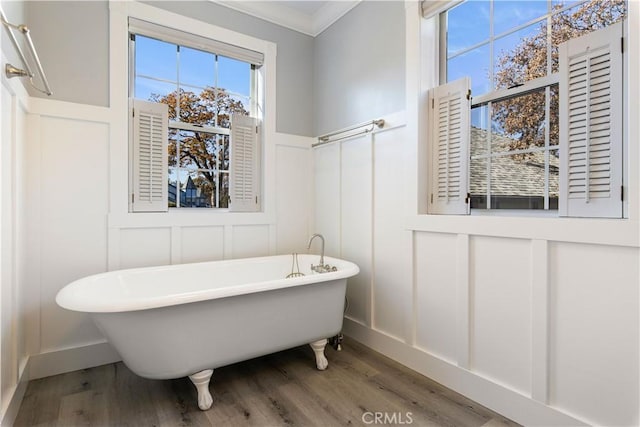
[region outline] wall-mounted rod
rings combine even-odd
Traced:
[[[21,60],[25,67],[29,77],[33,77],[33,72],[32,72],[26,59],[11,28],[19,29],[18,27],[8,22],[4,13],[2,9],[0,9],[0,18],[8,34],[10,39],[16,50]]]
[[[384,119],[375,119],[375,120],[339,130],[335,132],[318,137],[318,142],[311,146],[315,147],[329,143],[369,133],[373,131],[377,128],[382,128],[385,123]]]
[[[20,77],[29,77],[30,84],[37,90],[50,96],[52,93],[45,74],[31,38],[29,30],[24,24],[18,25],[13,24],[7,21],[6,17],[2,9],[0,9],[0,18],[24,66],[24,70],[18,68],[10,64],[5,64],[5,74],[7,78]],[[12,30],[13,29],[20,31],[24,36],[39,73],[41,79],[44,86],[44,90],[35,86],[33,82],[34,73],[30,67]]]

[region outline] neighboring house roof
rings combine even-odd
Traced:
[[[491,158],[491,196],[513,197],[528,196],[543,197],[545,185],[545,170],[544,151],[521,155],[509,155]],[[485,195],[487,191],[487,158],[482,159],[474,159],[471,163],[470,171],[471,175],[470,184],[470,191],[472,195]],[[486,151],[487,130],[471,127],[470,143],[472,157],[479,155]],[[551,153],[550,158],[549,181],[549,197],[558,197],[559,191],[559,176],[558,172],[559,158]],[[491,140],[493,152],[508,152],[510,146],[515,140],[499,134],[491,133]]]

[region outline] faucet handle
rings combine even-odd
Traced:
[[[321,264],[315,265],[311,264],[311,270],[317,273],[321,273],[334,272],[338,271],[337,267],[328,265],[329,264]]]

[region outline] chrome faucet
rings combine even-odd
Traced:
[[[328,265],[324,265],[324,252],[325,242],[324,238],[321,234],[317,234],[313,234],[309,240],[307,249],[309,250],[311,248],[312,242],[314,238],[319,237],[322,243],[321,247],[321,251],[320,260],[319,264],[314,266],[312,263],[311,270],[320,273],[328,272],[333,271],[337,271],[337,269]]]
[[[309,240],[307,249],[309,250],[311,247],[314,238],[318,237],[320,238],[322,243],[321,248],[320,262],[318,266],[315,266],[322,268],[324,265],[324,252],[325,242],[324,237],[320,234],[315,233],[317,234],[313,234]],[[312,270],[316,272],[316,270],[312,264]]]

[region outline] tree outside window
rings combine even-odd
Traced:
[[[231,114],[249,115],[252,101],[251,89],[254,76],[252,64],[246,62],[140,35],[133,35],[135,58],[133,64],[134,96],[154,102],[167,104],[169,116],[168,155],[169,176],[168,195],[169,207],[227,208],[229,204],[229,188],[230,144],[229,133]]]
[[[451,81],[463,76],[471,76],[473,98],[483,97],[483,103],[473,105],[471,122],[471,167],[470,184],[472,208],[557,209],[559,150],[559,91],[557,80],[552,78],[558,71],[558,46],[563,42],[605,27],[624,19],[627,13],[625,0],[590,0],[569,4],[561,2],[533,1],[468,1],[446,12],[446,30],[443,34],[447,41],[446,57],[446,79]],[[524,84],[548,77],[549,82],[527,92],[520,89]]]

